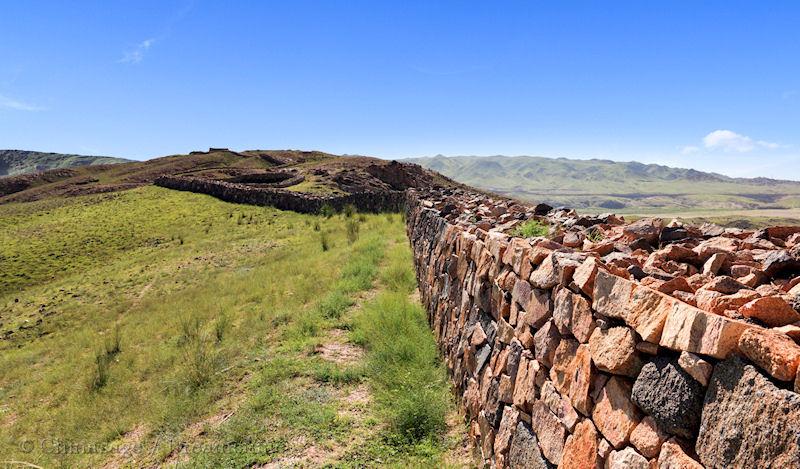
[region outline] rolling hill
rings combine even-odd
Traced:
[[[581,208],[585,211],[649,212],[693,210],[733,210],[794,209],[800,207],[800,182],[776,180],[764,178],[733,178],[719,174],[638,162],[617,162],[597,159],[585,160],[523,156],[508,157],[504,156],[461,156],[445,157],[440,155],[434,157],[414,158],[406,160],[439,172],[460,182],[510,196],[553,204]]]
[[[59,169],[86,166],[129,162],[132,160],[103,156],[88,156],[68,154],[50,153],[20,150],[0,150],[0,176],[11,176],[34,173],[54,169]]]

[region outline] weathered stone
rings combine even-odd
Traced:
[[[628,305],[634,290],[635,286],[634,282],[601,270],[597,272],[595,281],[593,297],[593,309],[600,314],[609,317],[623,319],[627,318]]]
[[[800,395],[778,388],[754,367],[737,357],[732,357],[716,365],[705,399],[701,425],[696,448],[701,461],[708,467],[796,467],[800,458],[800,436],[797,431],[800,420]]]
[[[558,465],[561,463],[566,437],[566,430],[559,420],[548,408],[542,400],[534,402],[531,413],[531,427],[537,436],[542,453],[551,463]]]
[[[553,467],[543,456],[539,446],[538,440],[529,425],[523,422],[518,423],[511,443],[509,453],[506,459],[510,468],[519,469],[551,469]]]
[[[613,376],[606,384],[593,410],[592,419],[599,430],[610,443],[617,449],[622,448],[629,440],[630,434],[641,419],[641,414],[631,400],[631,385],[621,378]]]
[[[473,332],[471,336],[471,342],[470,340],[471,345],[475,346],[479,346],[486,342],[487,336],[484,331],[480,323],[476,323],[473,329]]]
[[[606,460],[610,453],[613,449],[613,447],[606,439],[601,436],[598,446],[598,455],[601,460]]]
[[[673,438],[662,445],[657,464],[658,469],[704,469],[702,465],[687,455],[681,446]],[[744,467],[759,467],[746,465]]]
[[[560,395],[550,381],[546,381],[542,386],[541,391],[541,399],[548,407],[559,419],[571,433],[580,418],[568,399]]]
[[[647,342],[642,341],[636,344],[636,350],[642,353],[650,355],[657,355],[659,351],[659,347],[657,343]]]
[[[557,348],[561,340],[561,337],[552,321],[547,321],[541,328],[537,330],[534,336],[534,350],[535,358],[545,366],[549,368],[553,367],[553,362]]]
[[[731,238],[719,237],[714,237],[701,243],[696,247],[692,249],[698,256],[701,261],[704,262],[713,255],[717,253],[731,253],[736,251],[739,249],[740,241]]]
[[[763,272],[769,277],[776,277],[788,273],[796,274],[799,269],[800,271],[800,261],[792,256],[785,250],[769,252],[763,262]]]
[[[530,279],[530,284],[536,288],[545,289],[551,289],[559,283],[560,271],[561,270],[553,253],[550,253],[542,262],[531,274]]]
[[[494,455],[503,455],[507,453],[511,444],[511,440],[513,436],[519,420],[519,412],[512,406],[507,406],[503,409],[502,418],[494,442]]]
[[[574,294],[570,292],[567,288],[561,287],[557,287],[554,289],[553,310],[553,323],[562,335],[566,335],[570,334],[570,326],[572,317],[573,303],[573,298]]]
[[[514,300],[524,307],[530,300],[531,290],[531,286],[527,281],[520,279],[514,285],[512,292],[512,299]]]
[[[572,316],[570,324],[570,329],[574,337],[581,343],[586,343],[589,339],[596,326],[589,302],[580,295],[573,296],[573,303]]]
[[[681,291],[687,293],[694,292],[694,290],[689,284],[686,277],[680,276],[664,282],[655,289],[660,292],[669,295],[677,291]]]
[[[702,273],[705,275],[716,275],[722,267],[727,259],[728,255],[724,253],[715,253],[704,263]]]
[[[636,341],[633,331],[626,327],[613,327],[606,330],[595,329],[589,341],[589,347],[594,364],[600,370],[615,374],[636,377],[642,366],[642,362],[636,348]]]
[[[733,294],[727,295],[711,290],[701,289],[696,292],[695,297],[698,307],[706,311],[719,315],[724,313],[729,310],[736,311],[742,306],[754,299],[759,298],[761,295],[755,291],[749,290],[742,290]]]
[[[800,314],[796,311],[782,298],[775,296],[769,296],[753,300],[738,309],[738,312],[744,317],[756,319],[771,327],[780,327],[800,321]]]
[[[591,469],[599,466],[598,462],[598,435],[596,429],[591,420],[586,419],[577,424],[574,433],[567,438],[564,448],[562,462],[562,467],[569,468],[582,468]]]
[[[707,313],[699,309],[680,302],[675,302],[667,317],[660,341],[661,346],[680,351],[685,351],[707,355],[717,358],[724,358],[738,349],[738,340],[742,333],[753,326],[737,321]]]
[[[687,438],[692,438],[696,431],[698,425],[703,402],[704,389],[702,385],[678,365],[677,359],[671,359],[667,357],[656,357],[646,364],[642,369],[633,386],[632,397],[633,402],[646,413],[653,417],[659,427],[670,433]]]
[[[523,305],[527,313],[525,318],[525,322],[532,327],[539,328],[552,317],[552,302],[549,295],[546,291],[538,289],[533,289],[529,298],[529,302],[527,304]]]
[[[490,459],[493,454],[493,450],[495,434],[494,428],[485,415],[485,411],[481,411],[478,417],[478,421],[480,432],[481,444],[480,448],[484,459]]]
[[[538,362],[522,357],[520,361],[519,367],[514,385],[513,398],[513,404],[526,412],[536,398],[536,385],[537,375],[540,371]]]
[[[713,365],[695,354],[683,351],[679,356],[678,363],[684,371],[685,371],[701,384],[702,386],[706,386],[713,370]]]
[[[556,388],[561,394],[568,395],[573,376],[571,364],[578,348],[579,344],[576,340],[568,338],[563,338],[560,342],[555,353],[552,366],[550,370],[550,378]]]
[[[756,364],[775,378],[784,381],[794,381],[800,361],[800,347],[795,342],[785,335],[766,330],[752,329],[743,333],[739,341],[739,348],[741,352]]]
[[[658,456],[661,447],[664,441],[668,438],[668,434],[659,429],[654,419],[649,416],[645,416],[642,420],[634,429],[630,436],[630,442],[641,454],[647,458],[654,458]]]
[[[475,360],[476,364],[475,373],[479,373],[483,367],[487,362],[490,356],[492,350],[491,345],[487,344],[476,351],[475,355]]]
[[[605,464],[605,469],[649,469],[649,463],[647,459],[635,451],[633,448],[628,447],[619,451],[611,451]]]
[[[593,405],[590,395],[590,391],[593,375],[592,357],[589,348],[586,344],[581,344],[577,349],[571,365],[573,372],[571,382],[569,388],[569,395],[570,401],[575,408],[584,415],[589,416]]]
[[[580,289],[584,293],[592,299],[594,288],[594,284],[597,272],[601,267],[602,265],[599,260],[594,257],[589,257],[576,269],[573,275],[573,281]]]
[[[509,344],[514,338],[514,329],[508,322],[501,318],[498,321],[497,335],[497,339],[501,342],[505,344]]]
[[[657,246],[661,230],[663,226],[663,220],[659,218],[644,218],[633,223],[624,226],[623,233],[628,241],[633,241],[639,239],[643,239],[649,243],[650,245]]]
[[[499,401],[510,404],[513,403],[514,382],[509,375],[504,374],[500,376],[498,392]]]

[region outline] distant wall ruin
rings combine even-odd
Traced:
[[[389,211],[396,212],[401,211],[405,202],[405,193],[401,191],[384,191],[325,196],[265,187],[258,187],[241,183],[237,183],[183,176],[162,176],[154,181],[155,185],[172,189],[207,194],[228,202],[241,203],[264,206],[272,206],[279,209],[295,211],[301,213],[319,213],[325,205],[339,211],[350,205],[363,212],[384,212]]]
[[[408,191],[407,224],[423,305],[470,423],[470,430],[487,464],[498,467],[633,468],[800,467],[800,378],[796,377],[800,354],[797,303],[799,228],[784,227],[756,232],[691,227],[648,220],[626,225],[614,217],[580,217],[568,212],[551,212],[549,220],[562,231],[555,240],[515,238],[504,233],[524,220],[536,218],[533,207],[463,191]]]

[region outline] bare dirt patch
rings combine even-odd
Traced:
[[[324,359],[339,364],[351,364],[360,361],[364,356],[364,350],[360,347],[346,342],[346,337],[347,331],[339,329],[332,329],[328,335],[328,342],[315,346],[315,353],[319,355]]]

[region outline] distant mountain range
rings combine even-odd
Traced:
[[[460,182],[491,191],[533,201],[540,201],[552,204],[599,210],[676,209],[737,209],[792,208],[800,207],[800,182],[776,180],[764,178],[733,178],[719,174],[659,165],[594,159],[586,160],[524,156],[459,156],[447,157],[439,155],[434,157],[413,158],[406,160],[439,172]]]
[[[33,173],[53,169],[58,169],[92,165],[121,163],[132,161],[127,159],[103,156],[87,156],[68,154],[49,153],[20,150],[0,150],[0,176],[10,176]]]

